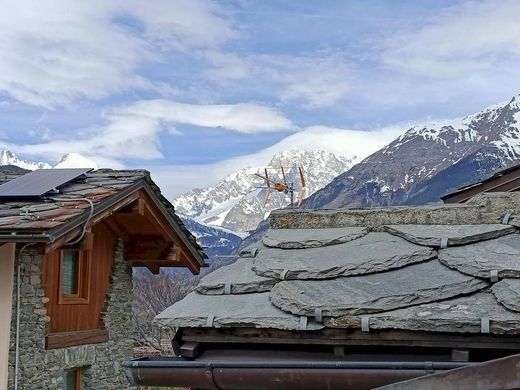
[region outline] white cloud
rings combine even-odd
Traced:
[[[65,153],[75,152],[80,153],[97,162],[99,166],[111,165],[120,167],[125,159],[152,160],[162,158],[159,137],[161,132],[168,133],[172,136],[179,136],[179,131],[175,128],[175,124],[188,124],[201,127],[220,128],[242,133],[250,133],[269,132],[294,129],[293,123],[281,114],[269,107],[251,103],[220,105],[196,105],[164,100],[146,100],[113,109],[106,114],[106,124],[99,127],[73,131],[74,136],[35,144],[19,145],[12,143],[0,143],[0,147],[25,155],[36,156],[54,161]]]
[[[303,150],[313,150],[320,149],[329,151],[339,156],[350,158],[356,157],[357,162],[385,146],[403,132],[402,128],[396,127],[391,127],[366,131],[340,129],[323,126],[312,126],[289,136],[269,147],[254,153],[220,161],[215,164],[154,166],[149,167],[153,177],[166,195],[172,198],[193,189],[215,184],[229,174],[241,168],[248,167],[260,167],[266,164],[275,153],[292,149]]]
[[[447,78],[467,76],[467,72],[498,71],[497,66],[517,65],[520,58],[520,2],[516,0],[488,1],[469,1],[460,5],[447,8],[444,12],[426,21],[420,21],[421,26],[392,34],[384,41],[383,62],[402,71],[433,77]]]
[[[252,103],[200,105],[183,103],[167,100],[147,100],[137,102],[128,106],[113,110],[109,117],[114,122],[121,120],[136,118],[146,118],[159,122],[188,124],[201,127],[222,128],[242,133],[254,133],[279,131],[293,128],[292,122],[270,107]]]
[[[329,52],[318,52],[311,55],[263,55],[255,54],[243,56],[219,51],[220,52],[206,52],[205,56],[213,66],[204,73],[210,79],[225,84],[236,82],[246,79],[257,81],[261,80],[262,87],[272,86],[282,101],[301,103],[310,108],[333,106],[344,97],[351,89],[352,72],[343,56]]]
[[[169,89],[166,85],[156,85],[138,74],[138,66],[146,61],[161,59],[162,51],[171,50],[215,49],[236,34],[227,18],[208,0],[155,0],[151,2],[136,0],[119,0],[109,1],[99,0],[79,1],[57,0],[30,0],[22,2],[11,0],[4,0],[0,17],[0,89],[19,101],[46,107],[54,107],[68,104],[80,98],[97,99],[122,91],[135,88],[156,89],[162,92]]]

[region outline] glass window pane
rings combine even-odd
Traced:
[[[67,390],[77,390],[76,383],[77,385],[77,379],[78,371],[76,370],[66,370],[64,374],[64,389]]]
[[[62,277],[61,290],[62,294],[73,295],[78,293],[79,264],[79,252],[74,250],[63,250],[62,269]]]

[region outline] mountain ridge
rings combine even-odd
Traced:
[[[227,176],[215,186],[196,189],[172,200],[177,212],[200,223],[224,227],[243,235],[256,228],[261,221],[265,220],[272,210],[288,206],[290,202],[288,195],[270,191],[268,202],[264,205],[268,190],[264,188],[265,184],[263,180],[254,174],[263,174],[266,167],[271,178],[276,181],[283,181],[280,167],[284,166],[288,183],[294,183],[296,192],[300,191],[300,181],[297,167],[301,165],[306,180],[307,194],[311,194],[324,186],[332,179],[352,166],[354,158],[350,159],[322,150],[289,150],[276,153],[265,166],[243,168]]]
[[[440,196],[461,186],[477,181],[499,169],[517,162],[520,157],[520,96],[516,96],[508,101],[489,106],[477,113],[456,119],[415,125],[384,147],[336,178],[328,185],[308,198],[304,203],[303,208],[367,207],[425,203],[439,201]]]

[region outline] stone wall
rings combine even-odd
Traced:
[[[46,314],[45,304],[48,300],[41,285],[41,263],[44,256],[37,250],[28,248],[22,253],[20,329],[18,390],[47,390],[62,389],[63,375],[65,368],[84,368],[83,388],[100,390],[133,389],[129,384],[121,366],[122,362],[132,358],[132,269],[123,259],[122,243],[115,250],[111,282],[106,301],[106,309],[103,315],[104,326],[110,332],[110,339],[108,343],[87,345],[59,349],[45,350],[44,343],[47,325],[49,320]],[[15,362],[16,300],[13,298],[13,318],[11,324],[11,337],[9,363],[9,389],[14,389]],[[13,296],[16,296],[16,279]]]
[[[373,231],[381,231],[384,225],[401,224],[466,224],[499,223],[504,215],[509,213],[520,214],[520,192],[497,193],[481,193],[464,204],[439,204],[423,206],[400,206],[365,209],[313,210],[303,209],[286,209],[273,211],[270,216],[271,228],[278,229],[332,228],[338,227],[357,226],[369,227]]]

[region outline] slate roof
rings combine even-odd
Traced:
[[[305,331],[327,328],[344,328],[368,331],[375,329],[461,333],[520,334],[520,232],[516,226],[519,218],[508,214],[506,209],[512,205],[504,201],[504,197],[493,195],[476,205],[442,206],[415,208],[392,208],[369,211],[352,210],[326,211],[281,211],[275,214],[271,229],[254,247],[244,251],[237,261],[204,277],[195,291],[157,316],[154,324],[166,327],[234,328],[250,327]],[[472,209],[477,216],[468,224],[464,223]],[[326,223],[320,225],[316,216],[323,212]],[[309,220],[313,220],[311,229],[299,228]],[[517,193],[515,200],[516,208],[520,199]],[[409,223],[414,220],[432,223]]]
[[[102,169],[88,172],[84,175],[67,183],[59,188],[59,193],[41,198],[27,199],[0,199],[0,241],[16,241],[18,237],[29,237],[25,240],[44,241],[51,242],[84,222],[90,211],[90,204],[84,201],[69,201],[72,199],[87,198],[93,202],[95,215],[117,199],[122,199],[130,194],[141,189],[147,190],[179,230],[198,259],[204,259],[205,255],[194,237],[175,213],[174,206],[162,195],[158,186],[153,182],[148,171],[142,170],[119,170]],[[22,174],[12,169],[0,169],[0,185],[14,179]]]

